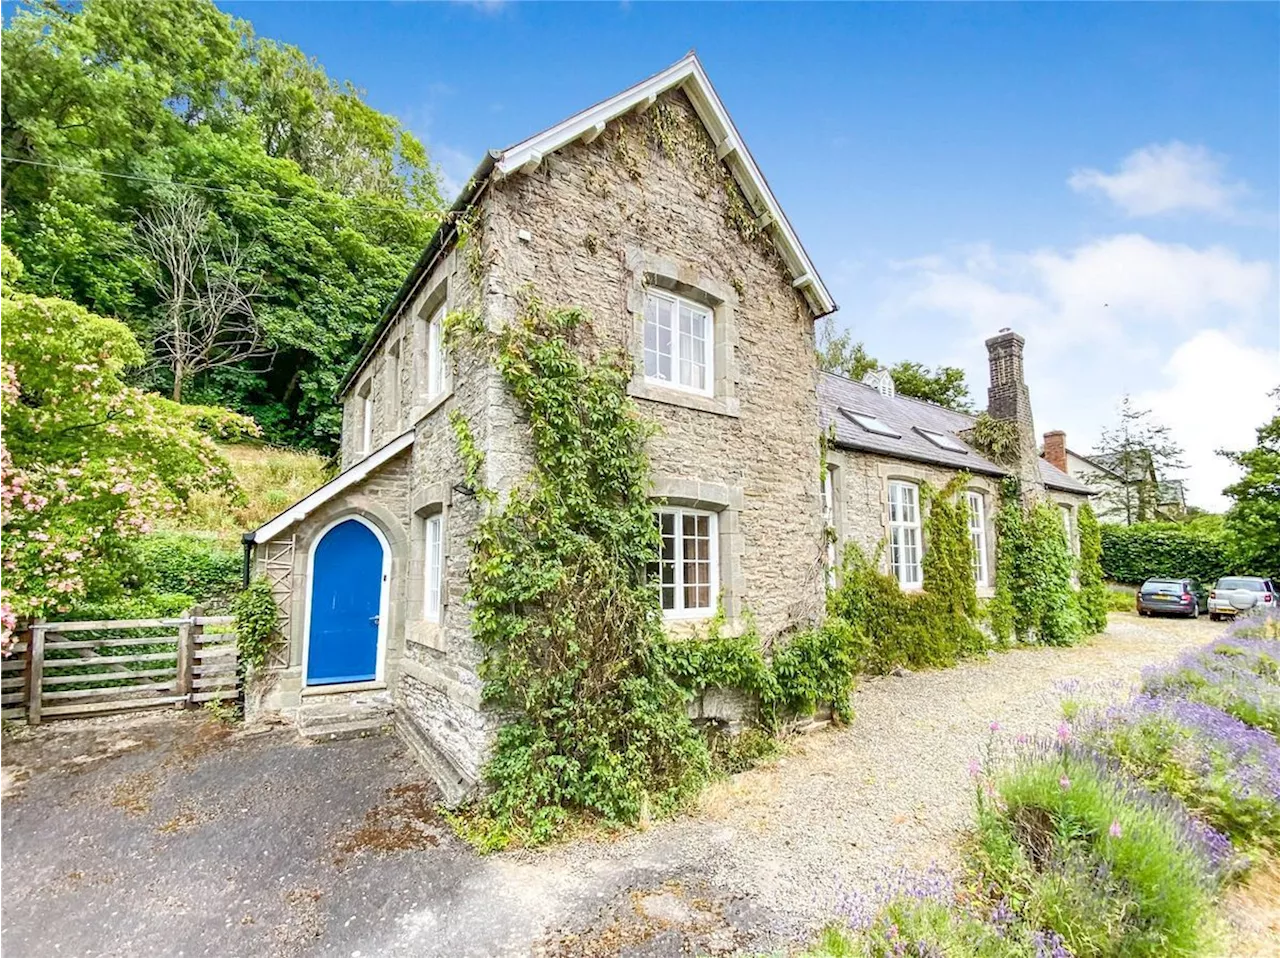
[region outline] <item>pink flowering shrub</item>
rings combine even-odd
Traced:
[[[182,406],[128,384],[127,372],[143,364],[145,354],[125,324],[93,314],[72,302],[22,293],[13,287],[21,272],[20,262],[3,248],[3,323],[0,329],[0,416],[3,420],[3,439],[0,443],[0,522],[3,526],[1,612],[5,650],[20,617],[55,614],[92,591],[110,586],[129,540],[150,531],[157,515],[181,508],[194,490],[237,490],[233,473],[207,434],[241,437],[258,433],[252,420],[223,410]]]

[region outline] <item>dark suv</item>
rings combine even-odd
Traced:
[[[1139,615],[1145,616],[1160,613],[1175,614],[1195,618],[1202,612],[1208,612],[1208,593],[1197,580],[1190,578],[1152,578],[1143,583],[1137,593],[1136,608]]]

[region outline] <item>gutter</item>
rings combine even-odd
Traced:
[[[378,346],[391,323],[422,280],[432,269],[448,242],[456,236],[457,219],[472,206],[487,184],[501,153],[489,151],[483,158],[456,201],[445,215],[412,269],[404,280],[350,367],[335,390],[335,399],[340,401]]]
[[[243,554],[242,583],[242,588],[248,588],[251,576],[251,570],[252,554],[254,543],[254,532],[246,532],[242,534]]]

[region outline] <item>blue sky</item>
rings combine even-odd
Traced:
[[[696,51],[841,308],[836,320],[885,362],[906,359],[963,366],[978,404],[985,402],[985,337],[1008,325],[1027,335],[1028,370],[1038,429],[1065,428],[1071,448],[1088,451],[1125,391],[1156,412],[1186,448],[1192,501],[1214,508],[1232,471],[1212,450],[1247,445],[1273,406],[1265,393],[1280,382],[1280,231],[1280,6],[1272,4],[868,4],[775,4],[280,3],[223,2],[223,9],[252,21],[259,33],[296,44],[423,137],[449,183],[463,183],[484,150],[510,144]]]

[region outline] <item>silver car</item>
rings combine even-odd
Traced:
[[[1209,613],[1211,620],[1216,621],[1256,610],[1268,612],[1275,611],[1277,607],[1277,591],[1271,578],[1239,576],[1219,578],[1209,595]]]

